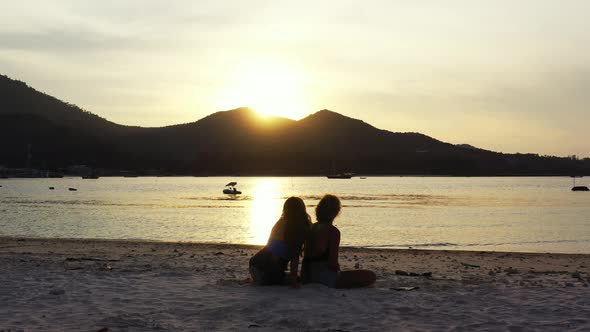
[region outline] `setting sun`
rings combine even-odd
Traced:
[[[286,64],[268,62],[243,65],[236,69],[228,81],[226,87],[222,88],[218,98],[220,107],[225,110],[244,106],[252,108],[262,115],[272,115],[294,119],[299,119],[308,114],[305,99],[303,75],[293,67]]]

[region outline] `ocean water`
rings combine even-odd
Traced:
[[[331,180],[324,177],[141,177],[137,178],[101,178],[93,181],[76,178],[48,179],[0,179],[0,236],[68,238],[135,239],[174,241],[254,244],[264,244],[272,226],[279,218],[284,200],[292,194],[303,198],[312,217],[317,203],[323,194],[332,193],[341,197],[344,207],[336,222],[342,233],[342,245],[381,248],[417,248],[504,251],[590,253],[590,192],[570,192],[571,179],[563,177],[491,177],[487,178],[433,177],[375,177]],[[233,198],[222,194],[223,185],[236,180],[243,195]],[[79,191],[67,191],[70,186]]]

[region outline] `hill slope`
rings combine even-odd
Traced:
[[[474,148],[468,145],[455,146],[418,133],[395,133],[378,129],[360,120],[350,118],[324,109],[298,121],[275,117],[262,118],[253,111],[245,108],[215,113],[195,122],[159,128],[146,128],[122,126],[30,88],[23,83],[0,75],[0,164],[9,167],[25,167],[29,148],[32,154],[31,167],[55,169],[74,164],[84,164],[98,168],[135,170],[141,172],[152,168],[164,173],[182,174],[301,175],[324,174],[334,171],[350,171],[370,174],[534,175],[565,174],[590,174],[590,162],[563,158],[516,154],[504,154]]]

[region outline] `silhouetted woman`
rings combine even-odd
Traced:
[[[305,205],[302,199],[297,197],[290,197],[285,202],[283,206],[282,216],[273,227],[268,241],[266,246],[250,259],[249,266],[249,270],[253,281],[257,284],[263,285],[284,284],[288,282],[295,287],[299,287],[298,277],[299,257],[301,256],[304,243],[309,233],[311,225],[311,217],[307,214]],[[285,272],[290,261],[290,278],[286,278]]]
[[[305,245],[305,252],[302,266],[303,282],[314,282],[321,283],[329,287],[340,288],[352,288],[369,286],[375,282],[376,276],[374,272],[367,270],[363,270],[341,271],[338,263],[338,253],[340,241],[340,231],[332,224],[335,218],[339,215],[341,208],[341,203],[338,197],[328,194],[321,199],[316,208],[316,214],[317,222],[312,225],[309,237]]]

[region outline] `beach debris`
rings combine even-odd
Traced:
[[[247,278],[243,279],[220,279],[217,281],[217,285],[225,286],[232,285],[243,285],[251,283],[251,279],[250,278]]]
[[[569,274],[569,272],[567,271],[556,271],[552,270],[540,271],[530,270],[527,272],[534,274]]]
[[[56,188],[52,186],[48,188],[50,189],[48,190],[53,190]]]
[[[405,276],[409,276],[418,277],[416,276],[430,277],[432,276],[432,272],[417,273],[413,272],[409,272],[401,270],[396,270],[395,273],[396,275]]]
[[[507,268],[502,271],[504,272],[508,275],[518,274],[519,273],[518,269],[510,267]]]
[[[218,256],[219,255],[226,255],[222,252],[217,252],[212,255],[214,255]]]
[[[573,273],[572,272],[571,277],[579,280],[583,280],[581,276],[581,273],[577,271]]]
[[[460,263],[460,264],[466,267],[473,268],[480,268],[480,266],[478,265],[472,264],[461,262]]]
[[[52,295],[56,295],[56,296],[60,295],[64,295],[65,294],[65,290],[61,289],[53,289],[48,292]]]
[[[75,188],[70,187],[70,188],[67,189],[70,191],[77,191],[77,189]]]
[[[497,273],[492,270],[491,269],[488,273],[489,276],[495,276],[496,274]]]
[[[67,261],[87,261],[106,262],[116,262],[121,261],[118,259],[108,259],[104,258],[88,257],[78,257],[80,258],[72,257],[68,257],[64,260]]]
[[[403,286],[405,287],[396,287],[390,288],[390,290],[401,291],[409,291],[416,290],[420,288],[419,286],[408,286],[410,287]]]
[[[107,271],[111,271],[113,268],[110,264],[106,263],[99,265],[99,270]]]
[[[251,324],[247,327],[250,328],[258,328],[261,326],[257,324]]]
[[[360,269],[360,264],[358,261],[354,266],[355,269]]]
[[[64,262],[64,266],[65,270],[80,270],[84,268],[79,264],[73,263],[75,264],[69,263],[68,262],[67,258]],[[77,261],[75,262],[80,262],[78,261]]]

